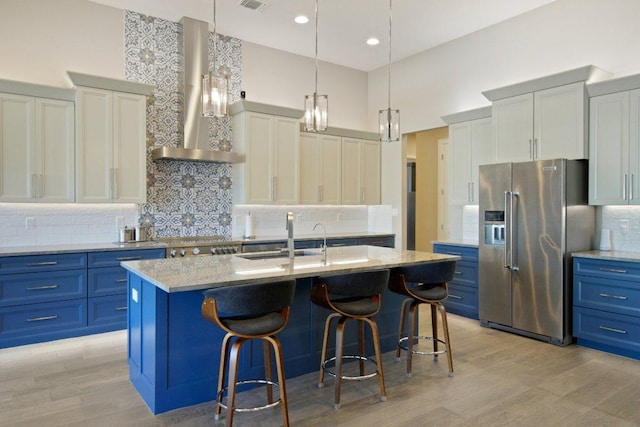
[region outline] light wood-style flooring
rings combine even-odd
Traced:
[[[430,356],[416,357],[413,376],[408,379],[404,373],[404,354],[402,363],[395,363],[395,353],[386,353],[383,358],[388,400],[379,402],[377,379],[343,383],[342,408],[333,410],[333,378],[325,379],[325,388],[317,389],[317,373],[287,380],[290,421],[295,426],[640,426],[640,362],[576,346],[559,347],[503,332],[480,327],[477,321],[450,315],[455,377],[448,377],[445,356],[436,364]],[[213,421],[213,403],[207,403],[155,416],[151,414],[128,380],[126,332],[118,332],[0,350],[0,426],[222,426],[225,420]],[[280,408],[235,416],[235,423],[240,426],[276,426],[281,424]],[[245,400],[256,399],[257,389],[242,394]]]

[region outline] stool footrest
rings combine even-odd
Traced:
[[[371,358],[363,356],[357,355],[343,355],[341,359],[351,359],[365,361],[369,362],[373,364],[377,367],[378,365],[377,361],[376,361]],[[341,376],[341,379],[348,380],[362,380],[374,377],[374,376],[378,375],[377,369],[376,371],[371,373],[362,375],[354,376]],[[331,362],[335,362],[336,356],[331,358],[327,359],[322,363],[322,370],[332,377],[336,377],[336,374],[327,368],[326,365]]]
[[[447,350],[431,351],[428,352],[416,350],[415,349],[411,352],[414,354],[427,355],[434,355],[445,354]],[[435,338],[430,336],[415,336],[412,338],[419,340],[423,340],[436,341],[446,346],[446,342],[440,339]],[[401,338],[398,342],[398,347],[405,351],[408,351],[408,348],[405,343],[409,338],[406,336]]]
[[[272,408],[276,406],[282,402],[280,398],[275,401],[262,406],[247,408],[234,408],[234,412],[253,412],[262,410]],[[273,381],[262,379],[253,379],[249,380],[244,380],[236,382],[236,385],[254,384],[269,385],[279,387],[278,383]],[[229,388],[225,387],[218,392],[216,404],[226,410],[228,405],[223,404],[222,401],[224,392]]]

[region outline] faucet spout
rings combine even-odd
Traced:
[[[326,265],[326,254],[327,250],[326,235],[326,228],[324,224],[320,223],[316,223],[314,226],[313,230],[315,231],[318,226],[322,227],[323,231],[323,245],[321,246],[321,250],[323,254],[323,261]]]
[[[288,232],[287,248],[288,250],[290,260],[293,260],[294,256],[294,237],[293,226],[294,216],[293,212],[288,212],[287,215],[286,229]]]

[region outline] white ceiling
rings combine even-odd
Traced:
[[[394,0],[393,5],[392,46],[392,61],[399,60],[495,24],[549,3],[555,0]],[[389,0],[318,0],[318,55],[321,60],[369,72],[388,63]],[[216,19],[219,33],[257,44],[311,57],[315,55],[314,16],[315,0],[259,0],[268,5],[257,12],[240,6],[241,0],[216,0]],[[213,0],[90,0],[95,2],[177,22],[184,15],[208,22],[213,22]],[[310,23],[303,25],[294,23],[293,18],[301,13],[310,17]],[[365,40],[373,35],[382,41],[377,47],[366,46]]]

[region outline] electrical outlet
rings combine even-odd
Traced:
[[[25,228],[27,229],[31,229],[35,228],[35,218],[33,217],[29,217],[25,218]]]
[[[340,222],[342,219],[342,213],[337,213],[336,216],[336,222]]]
[[[297,223],[301,223],[303,218],[304,213],[300,213],[295,215],[295,222]]]
[[[625,220],[627,219],[623,220],[620,220],[620,227],[622,231],[623,235],[627,235],[629,228],[629,220]]]
[[[120,229],[124,228],[124,217],[122,216],[116,216],[116,225],[115,223],[116,229]]]

